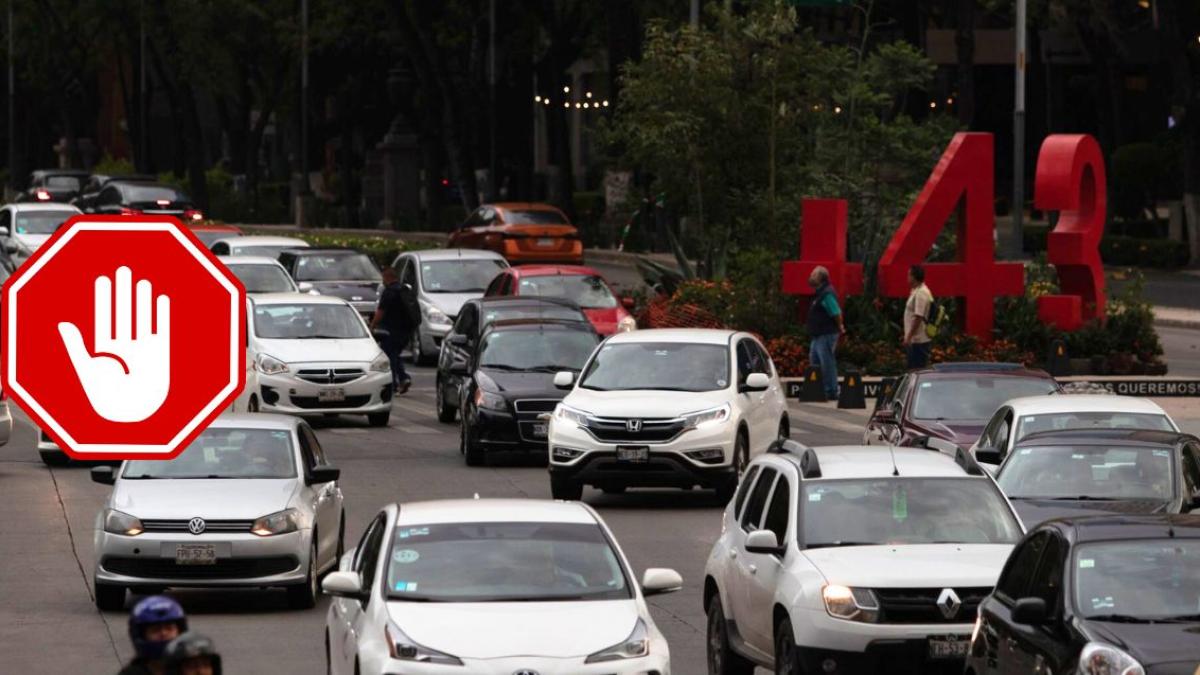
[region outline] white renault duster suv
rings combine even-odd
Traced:
[[[781,441],[749,465],[735,497],[725,510],[721,534],[707,561],[703,597],[706,609],[708,673],[717,675],[750,674],[757,664],[780,673],[961,672],[979,602],[991,591],[1011,549],[1022,533],[1021,522],[995,483],[963,450],[952,456],[932,450],[881,446],[807,448],[792,441]]]
[[[723,503],[732,497],[739,475],[751,458],[765,451],[774,440],[790,435],[785,393],[766,349],[751,334],[727,330],[695,329],[654,329],[615,334],[599,345],[578,376],[568,370],[555,374],[555,386],[572,389],[549,417],[550,479],[554,499],[580,499],[584,485],[593,485],[607,492],[621,492],[627,487],[714,487]]]

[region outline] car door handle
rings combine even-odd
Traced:
[[[729,557],[732,558],[737,558],[738,554],[736,549],[731,549],[729,552]]]
[[[748,567],[749,572],[753,575],[757,573],[757,566],[753,564],[748,565]]]

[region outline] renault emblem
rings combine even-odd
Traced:
[[[537,671],[531,670],[522,670],[514,671],[513,675],[539,675]]]
[[[635,433],[640,432],[642,427],[642,420],[638,419],[627,419],[626,422],[626,427],[628,432]]]
[[[206,523],[201,517],[195,517],[188,521],[188,529],[191,534],[196,535],[202,534],[206,528]]]
[[[954,619],[957,615],[962,603],[959,597],[952,588],[944,588],[935,602],[945,619]]]

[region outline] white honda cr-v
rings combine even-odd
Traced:
[[[549,436],[551,494],[557,499],[580,499],[585,484],[610,492],[620,492],[629,487],[714,487],[723,504],[731,497],[743,468],[777,439],[788,437],[790,430],[784,391],[767,351],[754,336],[742,332],[706,329],[655,329],[616,334],[600,344],[576,379],[574,372],[556,373],[555,386],[572,389],[550,417]]]

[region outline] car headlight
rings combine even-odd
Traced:
[[[474,398],[475,405],[479,408],[501,411],[507,411],[507,404],[505,398],[499,394],[485,391],[481,388],[476,388]]]
[[[637,326],[636,320],[633,316],[627,315],[618,321],[617,328],[617,332],[628,332],[636,330]]]
[[[381,352],[371,363],[370,370],[376,372],[390,372],[390,361],[386,354]]]
[[[650,641],[647,627],[644,621],[639,617],[631,634],[626,639],[619,643],[588,656],[584,663],[594,663],[628,659],[644,657],[648,655],[650,650]]]
[[[715,426],[723,423],[730,419],[731,413],[731,407],[728,403],[715,408],[682,415],[686,428],[697,428]]]
[[[845,620],[869,623],[876,623],[879,618],[879,605],[874,595],[869,589],[857,588],[851,588],[839,585],[826,585],[822,591],[823,600],[828,613],[833,617]]]
[[[422,313],[426,322],[432,325],[449,325],[452,323],[448,316],[442,311],[433,305],[422,303]]]
[[[259,354],[256,360],[256,367],[259,372],[269,375],[284,373],[288,371],[288,365],[282,361],[265,354]]]
[[[1078,671],[1078,675],[1145,675],[1145,670],[1136,660],[1124,652],[1110,645],[1097,642],[1090,642],[1084,646],[1080,653]]]
[[[104,516],[104,523],[103,528],[105,532],[130,536],[136,536],[144,531],[143,525],[139,519],[129,514],[113,509],[107,509]]]
[[[295,509],[287,509],[257,519],[252,525],[251,532],[259,536],[270,536],[297,531],[299,524],[299,512]]]
[[[561,403],[555,408],[555,416],[559,419],[580,426],[586,426],[589,418],[589,414]]]
[[[385,640],[388,646],[389,655],[392,659],[444,665],[452,665],[463,666],[462,661],[457,657],[420,645],[410,638],[393,622],[389,621],[385,627]]]

